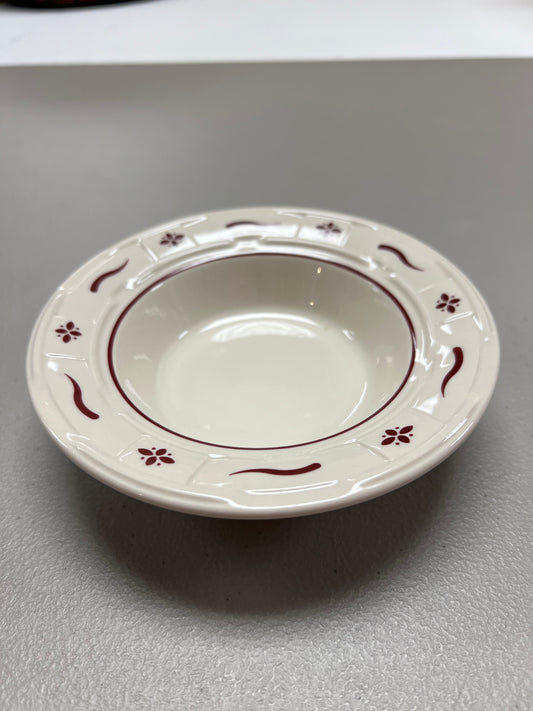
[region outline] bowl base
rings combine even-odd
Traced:
[[[322,438],[347,427],[354,417],[362,419],[377,407],[372,384],[374,375],[370,356],[351,333],[343,333],[338,325],[321,319],[311,319],[308,314],[282,313],[240,312],[219,318],[174,341],[161,359],[157,380],[157,407],[166,426],[193,438],[238,447],[274,447],[292,445]]]

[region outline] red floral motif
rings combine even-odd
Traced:
[[[151,449],[143,448],[139,448],[138,451],[141,456],[141,460],[148,466],[155,464],[160,467],[161,463],[170,464],[176,463],[171,454],[166,448],[158,448],[152,447]]]
[[[460,304],[460,298],[458,298],[453,295],[449,295],[445,293],[442,293],[437,301],[436,308],[442,311],[446,311],[450,313],[454,313],[456,311],[456,307]]]
[[[409,424],[409,426],[391,428],[386,430],[382,437],[381,445],[387,445],[394,444],[398,445],[401,443],[410,443],[411,441],[413,426]]]
[[[337,234],[341,232],[341,229],[336,225],[332,222],[327,223],[323,224],[317,226],[317,229],[323,231],[325,235],[333,234]]]
[[[83,334],[75,325],[73,321],[68,321],[65,325],[61,324],[61,326],[55,330],[59,338],[61,338],[64,343],[68,343],[72,340],[75,340]]]
[[[161,245],[167,245],[176,246],[184,239],[184,235],[182,234],[171,233],[169,232],[164,235],[161,239],[160,242]]]

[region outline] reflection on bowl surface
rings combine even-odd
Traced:
[[[265,253],[212,260],[164,277],[141,293],[124,311],[116,323],[109,345],[109,364],[117,387],[132,407],[155,424],[185,438],[230,448],[272,448],[296,446],[334,436],[369,419],[391,401],[405,384],[414,360],[414,336],[410,319],[398,300],[373,280],[346,266],[308,257]]]

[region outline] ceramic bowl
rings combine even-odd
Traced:
[[[71,459],[93,476],[127,494],[173,509],[212,516],[248,518],[302,515],[350,505],[384,493],[414,479],[448,456],[465,438],[479,420],[491,396],[498,369],[499,350],[494,320],[478,291],[454,265],[426,245],[390,228],[353,216],[308,209],[270,207],[222,211],[179,219],[125,240],[86,263],[57,290],[36,323],[28,351],[28,384],[35,408],[48,431]]]

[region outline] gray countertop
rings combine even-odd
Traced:
[[[531,615],[532,393],[531,273],[533,258],[532,168],[533,60],[472,60],[462,61],[135,67],[9,68],[0,70],[1,278],[2,496],[0,500],[0,677],[0,705],[6,709],[201,709],[395,709],[527,710],[533,705],[533,690],[528,672],[533,658],[527,623]],[[100,484],[71,464],[51,442],[32,410],[25,386],[24,357],[30,329],[47,297],[70,272],[99,250],[152,224],[196,211],[267,203],[313,206],[354,213],[396,226],[435,247],[467,273],[485,296],[499,325],[503,365],[494,397],[476,432],[453,456],[423,478],[387,496],[341,511],[292,520],[248,522],[207,519],[165,511],[128,498]]]

